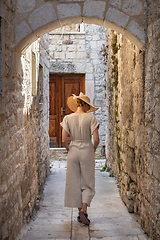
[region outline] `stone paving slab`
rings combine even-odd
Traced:
[[[34,216],[30,222],[21,232],[17,239],[18,240],[57,240],[64,240],[68,239],[77,240],[94,240],[98,239],[115,240],[146,240],[148,239],[132,214],[129,214],[120,197],[115,178],[109,177],[109,173],[99,171],[105,165],[105,160],[97,160],[96,165],[96,194],[93,200],[90,208],[88,208],[88,212],[91,222],[90,226],[86,226],[81,223],[77,222],[78,209],[64,208],[64,195],[66,171],[66,161],[60,161],[53,162],[50,176],[47,178],[42,199],[40,205],[40,209]]]

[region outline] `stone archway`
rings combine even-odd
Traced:
[[[72,23],[79,23],[83,22],[96,24],[108,27],[117,31],[128,37],[140,49],[133,59],[135,62],[136,56],[144,57],[145,63],[142,67],[144,72],[144,80],[142,88],[137,88],[138,92],[142,89],[143,104],[141,113],[144,117],[143,128],[140,125],[141,134],[135,135],[132,131],[128,132],[128,140],[133,149],[132,140],[134,136],[139,146],[138,152],[128,151],[126,162],[130,154],[138,153],[137,164],[137,174],[134,175],[136,181],[138,178],[139,196],[136,194],[136,199],[139,205],[135,207],[140,210],[141,222],[143,228],[150,235],[152,239],[159,239],[160,234],[159,229],[159,190],[160,177],[159,173],[160,155],[160,127],[159,123],[160,115],[160,104],[159,100],[160,92],[159,81],[160,65],[159,54],[160,50],[159,41],[159,1],[123,0],[97,1],[61,1],[36,0],[26,1],[19,0],[7,1],[3,0],[0,2],[1,6],[2,34],[2,97],[0,100],[1,109],[0,110],[0,155],[1,159],[0,166],[1,188],[0,199],[1,207],[0,217],[1,221],[0,228],[2,239],[12,236],[14,239],[27,216],[26,213],[31,214],[37,199],[39,187],[41,189],[44,183],[46,167],[48,159],[44,152],[40,152],[43,160],[43,168],[41,172],[37,172],[37,164],[36,159],[38,151],[38,147],[37,135],[39,126],[33,118],[30,118],[28,112],[24,112],[24,96],[22,92],[22,85],[23,79],[22,68],[20,58],[20,52],[45,33],[56,28]],[[124,183],[127,188],[125,197],[132,199],[136,192],[134,186],[126,174],[125,166],[122,172],[124,176]],[[147,50],[144,56],[140,50],[144,50],[146,45]],[[133,194],[127,186],[131,183]],[[41,174],[42,182],[38,182],[38,179]],[[33,113],[35,108],[34,102],[32,107]],[[137,100],[137,115],[139,112]],[[33,176],[33,166],[36,174]],[[139,97],[135,93],[135,100]],[[33,150],[33,155],[31,152],[31,147]],[[148,38],[146,41],[146,33]]]
[[[40,2],[37,0],[28,1],[24,1],[18,0],[16,8],[16,15],[15,38],[15,45],[17,49],[21,51],[30,45],[31,43],[44,34],[56,28],[73,23],[82,23],[80,22],[96,24],[113,29],[125,35],[129,38],[141,49],[145,49],[146,37],[145,33],[146,27],[146,7],[145,0],[137,0],[135,1],[131,0],[117,1],[119,0],[103,1],[79,1],[77,4],[73,1],[63,3],[55,1],[51,1],[45,0]]]

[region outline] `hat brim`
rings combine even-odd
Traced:
[[[73,100],[73,96],[70,96],[67,100],[67,104],[68,106],[71,111],[76,112],[77,108],[76,99],[74,99]],[[79,97],[77,99],[83,100],[82,101],[86,102],[86,104],[90,105],[90,108],[87,112],[87,113],[92,112],[93,112],[99,109],[99,108],[94,107],[94,106],[83,99]]]

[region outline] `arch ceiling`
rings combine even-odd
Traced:
[[[145,49],[146,37],[146,7],[145,0],[103,0],[101,1],[83,0],[17,0],[16,11],[15,41],[16,50],[21,51],[30,45],[31,43],[44,34],[50,31],[63,26],[74,23],[87,23],[100,25],[114,30],[125,35],[136,45],[143,50]]]

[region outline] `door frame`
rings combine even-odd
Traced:
[[[65,85],[65,77],[71,77],[71,81],[72,80],[72,78],[74,83],[74,78],[75,76],[80,77],[82,82],[80,86],[80,91],[84,93],[85,95],[85,74],[71,73],[50,73],[49,78],[49,85],[52,81],[51,80],[52,77],[56,77],[56,91],[57,95],[59,92],[59,97],[55,96],[56,98],[56,135],[57,142],[56,143],[56,147],[62,147],[62,139],[61,141],[62,133],[62,129],[60,125],[60,121],[61,123],[65,114],[63,111],[63,115],[61,115],[61,108],[63,108],[64,110],[65,105],[64,107],[65,101],[65,97],[64,93],[65,93],[64,89]],[[49,116],[49,121],[50,119],[50,114]],[[51,140],[50,143],[51,145]],[[50,103],[50,100],[49,101]]]

